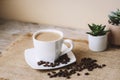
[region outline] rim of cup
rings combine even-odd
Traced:
[[[38,32],[33,33],[33,39],[40,42],[55,42],[60,40],[63,39],[63,32],[55,29],[42,29],[40,30],[36,31]],[[59,38],[55,40],[49,41],[45,41],[37,40],[35,37],[39,34],[43,32],[51,32],[56,33],[61,36],[59,37],[61,38]]]

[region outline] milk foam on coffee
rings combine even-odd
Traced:
[[[58,33],[52,32],[42,32],[38,34],[38,36],[37,34],[35,38],[38,40],[43,41],[53,41],[59,39],[61,37]]]

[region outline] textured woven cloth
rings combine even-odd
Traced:
[[[32,42],[32,38],[30,34],[26,34],[28,35],[21,36],[16,40],[1,54],[0,59],[0,80],[8,80],[6,79],[13,80],[62,80],[66,80],[66,78],[56,77],[58,78],[50,78],[47,75],[48,72],[53,71],[53,70],[45,71],[37,70],[35,70],[28,66],[25,61],[24,56],[24,51],[25,49],[33,47]],[[118,47],[109,47],[106,51],[102,52],[94,52],[90,51],[88,47],[88,43],[85,41],[78,41],[74,40],[74,44],[75,46],[73,50],[74,55],[75,53],[75,57],[76,56],[78,63],[81,58],[88,57],[95,59],[98,61],[98,64],[106,64],[107,66],[101,69],[96,69],[90,72],[86,70],[85,70],[79,73],[82,75],[78,76],[76,74],[72,75],[70,80],[120,80],[120,48]],[[83,75],[87,72],[91,73],[89,74],[91,75],[87,75],[89,76]],[[54,71],[58,71],[56,70],[54,70]]]

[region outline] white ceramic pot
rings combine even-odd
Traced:
[[[96,36],[88,35],[89,46],[90,50],[98,52],[100,51],[104,51],[107,47],[107,33],[106,35],[100,36]]]
[[[111,44],[118,46],[120,46],[120,25],[118,26],[113,25],[109,25],[110,31],[111,29],[109,40]]]

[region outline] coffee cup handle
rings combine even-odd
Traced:
[[[70,44],[70,48],[67,48],[61,52],[62,54],[61,55],[67,54],[69,52],[73,49],[73,41],[69,39],[66,39],[62,42],[65,43],[69,43]]]

